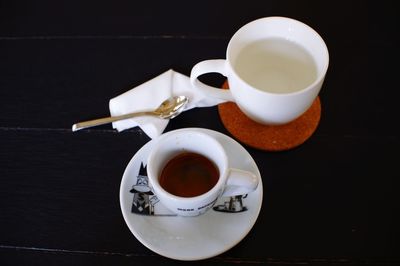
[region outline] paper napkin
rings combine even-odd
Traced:
[[[190,99],[184,110],[186,111],[196,107],[207,107],[216,105],[225,101],[206,96],[200,91],[192,87],[189,77],[172,70],[168,70],[162,74],[114,98],[110,100],[109,107],[111,115],[114,116],[135,112],[154,110],[165,100],[171,96],[185,95]],[[169,119],[163,119],[151,116],[142,116],[115,122],[113,124],[113,128],[117,129],[119,132],[133,127],[138,126],[152,139],[162,134],[169,122]]]

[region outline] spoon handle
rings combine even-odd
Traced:
[[[122,115],[109,117],[101,118],[77,123],[72,126],[72,131],[76,131],[82,129],[91,127],[105,124],[121,120],[123,120],[138,116],[149,115],[158,115],[154,112],[138,112],[134,113],[130,113]]]

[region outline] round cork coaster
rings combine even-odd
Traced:
[[[315,131],[319,123],[321,114],[321,104],[318,96],[309,109],[301,116],[295,120],[287,124],[274,126],[269,126],[258,123],[250,119],[239,109],[235,103],[229,102],[218,105],[219,114],[225,128],[239,141],[251,147],[268,151],[282,151],[294,148],[304,143]],[[228,83],[224,82],[223,88],[228,89]]]

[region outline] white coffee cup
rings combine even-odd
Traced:
[[[229,101],[235,102],[244,114],[251,119],[260,123],[270,125],[283,124],[293,121],[304,113],[311,105],[318,95],[322,85],[328,68],[329,60],[328,50],[323,40],[318,33],[305,24],[294,19],[282,17],[266,17],[251,22],[245,25],[234,34],[227,47],[226,60],[220,59],[202,61],[194,66],[191,72],[190,78],[193,87],[200,90],[209,96]],[[224,90],[206,85],[197,79],[203,74],[215,72],[227,77],[229,85],[229,90]]]
[[[212,207],[219,197],[225,196],[227,197],[248,194],[256,189],[258,185],[258,179],[256,175],[250,172],[238,169],[231,168],[228,161],[228,157],[224,148],[218,141],[208,134],[191,129],[168,132],[160,136],[156,141],[149,155],[147,163],[147,172],[150,186],[153,192],[158,198],[160,202],[173,212],[181,216],[197,216],[204,213]],[[191,152],[199,154],[209,159],[217,168],[219,172],[219,177],[217,183],[209,190],[203,194],[192,197],[183,197],[172,194],[164,189],[160,184],[160,175],[166,164],[174,157],[185,152]]]

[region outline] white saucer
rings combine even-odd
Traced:
[[[261,209],[263,194],[262,180],[257,165],[249,153],[237,142],[231,138],[221,133],[207,129],[195,128],[214,136],[226,148],[229,159],[230,166],[253,172],[260,178],[258,187],[255,192],[249,194],[241,199],[220,198],[212,209],[200,216],[194,217],[181,217],[175,216],[165,208],[151,192],[147,183],[147,177],[144,167],[153,144],[153,140],[144,145],[133,157],[127,166],[123,175],[120,188],[120,201],[122,213],[126,223],[133,234],[140,242],[151,250],[165,257],[180,260],[197,260],[204,259],[218,255],[230,249],[242,240],[249,232],[255,223]],[[185,131],[189,129],[177,129]]]

